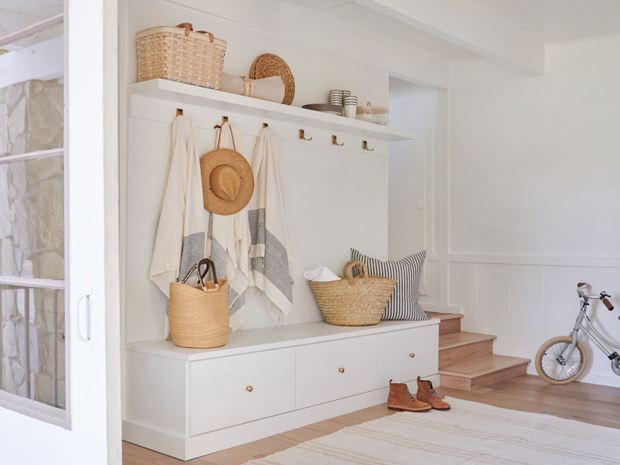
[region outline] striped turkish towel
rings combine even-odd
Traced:
[[[207,233],[206,255],[213,260],[217,270],[220,274],[224,273],[228,283],[228,301],[230,321],[230,329],[235,332],[243,326],[245,318],[246,291],[252,283],[249,254],[250,244],[250,234],[248,220],[248,209],[246,207],[236,214],[225,216],[209,213],[209,223]],[[217,130],[215,140],[219,140],[219,148],[229,148],[243,154],[241,144],[241,136],[237,125],[225,123]]]
[[[259,133],[252,160],[252,168],[255,178],[254,193],[249,205],[249,216],[251,239],[250,253],[254,286],[268,302],[271,318],[277,322],[282,321],[289,313],[292,307],[292,288],[293,284],[290,247],[284,205],[283,184],[280,161],[278,140],[276,132],[268,128],[263,128]]]
[[[197,148],[194,123],[192,118],[178,115],[173,122],[172,135],[172,156],[164,199],[160,217],[149,275],[149,279],[169,298],[169,284],[186,275],[191,266],[204,257],[205,237],[203,197],[199,158]],[[169,337],[168,317],[164,319],[164,340]]]

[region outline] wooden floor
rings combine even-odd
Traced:
[[[462,399],[480,402],[504,408],[548,414],[589,423],[620,429],[620,388],[614,388],[582,383],[572,383],[560,386],[550,385],[536,376],[529,375],[508,380],[471,392],[442,388],[436,389],[440,394]],[[123,465],[167,465],[187,463],[194,465],[240,465],[254,459],[263,457],[288,448],[302,442],[335,432],[341,428],[380,418],[396,412],[390,410],[383,404],[258,441],[185,462],[127,443],[123,443]]]

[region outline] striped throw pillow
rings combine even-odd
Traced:
[[[425,250],[397,261],[382,261],[362,254],[351,247],[351,260],[360,261],[366,264],[370,275],[386,277],[398,281],[382,318],[384,320],[407,320],[418,321],[431,319],[425,314],[418,301],[418,293],[421,273],[426,255]]]

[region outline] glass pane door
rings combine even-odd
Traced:
[[[0,49],[10,51],[0,56],[0,353],[2,357],[0,385],[0,463],[21,464],[108,465],[121,463],[120,419],[120,354],[118,306],[118,264],[112,258],[119,253],[114,244],[118,228],[117,200],[115,195],[118,142],[113,135],[117,127],[117,0],[64,1],[0,0],[0,15],[6,15],[0,23]],[[3,30],[10,23],[16,30]]]
[[[54,418],[61,423],[66,422],[66,373],[65,262],[65,153],[64,146],[65,114],[63,4],[50,4],[44,11],[50,17],[36,18],[23,29],[11,32],[0,39],[3,52],[0,58],[1,69],[11,69],[0,83],[0,350],[2,364],[0,371],[0,401],[2,406],[23,409],[25,404],[34,416],[41,411],[36,402],[59,409]],[[19,4],[13,3],[0,10],[7,15],[24,15],[19,11],[11,11]],[[52,64],[43,65],[38,62],[51,57],[43,50],[51,50]],[[16,403],[13,395],[35,402]]]

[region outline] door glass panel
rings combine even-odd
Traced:
[[[64,276],[64,179],[63,157],[46,158],[0,164],[0,276],[62,280]]]
[[[35,416],[39,412],[50,412],[43,403],[63,411],[67,403],[65,332],[65,158],[63,150],[45,154],[46,150],[64,148],[64,44],[57,39],[63,35],[63,26],[59,25],[33,34],[22,43],[6,45],[12,50],[7,54],[0,54],[0,69],[4,68],[2,59],[11,59],[10,65],[22,69],[16,75],[29,77],[25,81],[9,83],[0,88],[0,389],[1,405],[11,408],[13,404],[27,407],[26,412]],[[35,404],[20,399],[15,401],[12,395],[32,400]],[[57,5],[58,13],[63,11],[62,3]],[[40,67],[36,60],[40,58],[42,62]]]
[[[64,98],[64,85],[57,80],[47,81],[33,79],[0,88],[0,143],[0,156],[20,154],[63,147],[63,140],[64,124],[63,120]]]
[[[65,408],[65,312],[64,291],[57,289],[30,288],[21,286],[1,285],[0,290],[0,309],[2,316],[0,336],[0,352],[2,359],[2,369],[0,373],[0,386],[3,391],[61,408]]]

